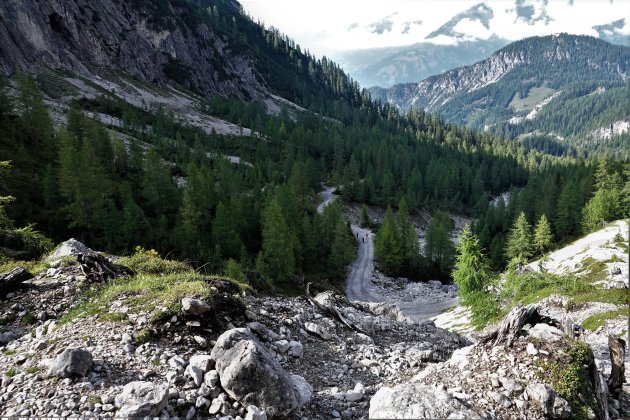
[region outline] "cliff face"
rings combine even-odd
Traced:
[[[7,76],[17,70],[32,71],[42,66],[65,69],[87,76],[97,74],[103,66],[115,66],[135,76],[160,83],[171,79],[203,94],[217,94],[255,97],[263,88],[263,82],[257,78],[252,58],[232,51],[225,37],[213,29],[203,20],[182,18],[193,8],[184,2],[174,2],[174,6],[166,2],[147,2],[135,0],[101,0],[97,1],[79,0],[5,0],[0,3],[0,72]],[[166,11],[160,11],[159,7],[166,7]]]

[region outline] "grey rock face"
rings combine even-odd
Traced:
[[[164,408],[168,401],[168,386],[165,384],[154,384],[150,382],[140,381],[134,381],[124,386],[122,391],[115,399],[115,403],[119,410],[116,416],[123,417],[150,417],[157,416]]]
[[[84,377],[91,368],[92,368],[93,362],[92,354],[87,350],[78,348],[70,348],[65,350],[58,356],[53,365],[52,372],[56,376],[64,378],[71,377]]]
[[[201,299],[191,298],[183,298],[181,302],[183,311],[189,314],[198,316],[203,314],[211,310],[211,308],[205,301]]]
[[[156,12],[149,2],[120,2],[109,0],[86,2],[78,0],[53,1],[45,0],[22,1],[11,0],[0,2],[0,73],[7,75],[18,69],[29,70],[41,66],[69,69],[85,76],[91,76],[92,69],[110,65],[120,67],[132,75],[160,83],[166,82],[174,71],[186,75],[185,83],[191,88],[205,94],[219,94],[244,96],[245,91],[253,95],[262,86],[256,78],[252,60],[233,51],[222,36],[203,23],[191,23],[169,17],[152,19]],[[168,12],[174,16],[185,12],[189,6],[175,6]]]
[[[219,337],[211,355],[216,362],[216,367],[223,389],[233,398],[239,401],[244,406],[255,405],[271,416],[286,416],[309,400],[312,390],[303,378],[297,378],[288,374],[269,351],[262,345],[244,327],[226,331]]]
[[[374,419],[424,419],[447,418],[454,414],[460,415],[456,418],[481,419],[479,415],[450,394],[442,390],[416,383],[405,383],[392,388],[384,387],[377,391],[370,401],[369,418]]]

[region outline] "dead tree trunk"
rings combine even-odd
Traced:
[[[134,274],[132,270],[126,267],[120,266],[110,262],[104,257],[98,254],[77,254],[77,261],[81,264],[81,269],[88,281],[101,282],[116,278],[117,277],[130,275]]]
[[[310,287],[311,283],[309,282],[306,287],[306,295],[310,303],[317,308],[322,312],[336,319],[349,328],[363,333],[365,331],[357,325],[351,322],[343,316],[339,310],[335,307],[331,299],[319,299],[311,297],[310,292]]]
[[[623,388],[625,369],[624,361],[625,359],[625,342],[620,338],[610,335],[608,337],[608,343],[612,368],[610,376],[607,383],[610,393],[615,399],[619,399],[621,393]]]
[[[602,415],[598,417],[604,420],[610,420],[608,401],[609,390],[607,384],[595,363],[594,357],[591,352],[590,360],[588,364],[588,372],[590,381]]]
[[[32,278],[33,277],[24,267],[18,266],[6,273],[0,274],[0,291],[3,293],[20,288],[23,282]]]
[[[518,305],[505,317],[498,328],[487,336],[482,338],[483,343],[491,343],[493,346],[504,343],[508,346],[511,346],[514,340],[526,324],[534,325],[542,320],[536,305],[529,305],[525,307]]]

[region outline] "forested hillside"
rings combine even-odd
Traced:
[[[555,154],[575,154],[577,149],[582,152],[605,151],[627,157],[627,149],[621,148],[622,139],[618,135],[627,135],[627,129],[620,129],[607,136],[597,130],[608,129],[611,124],[627,121],[629,117],[628,72],[630,65],[630,49],[590,37],[562,34],[543,37],[534,37],[515,42],[498,51],[487,59],[476,64],[449,71],[414,84],[398,85],[386,90],[372,89],[372,93],[382,100],[402,109],[413,107],[435,112],[447,121],[480,130],[488,130],[504,137],[518,138],[526,143],[526,147],[536,147]]]

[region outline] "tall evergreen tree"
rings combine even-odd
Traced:
[[[288,281],[295,274],[294,244],[294,239],[282,214],[282,210],[274,198],[268,205],[264,211],[262,217],[262,236],[263,240],[262,247],[257,260],[257,266],[260,271],[271,279],[283,282]]]
[[[525,216],[524,212],[521,212],[510,231],[508,236],[506,254],[511,261],[519,265],[527,261],[530,256],[532,251],[531,230],[530,226]]]
[[[402,239],[396,222],[396,218],[391,208],[392,207],[388,207],[384,217],[383,222],[377,233],[375,245],[375,256],[381,270],[388,275],[394,275],[400,272],[403,263],[402,246]]]
[[[550,246],[553,242],[553,236],[550,225],[544,213],[540,218],[535,227],[534,232],[532,246],[535,252],[540,255],[544,253]]]
[[[453,278],[458,287],[464,303],[470,302],[476,293],[482,293],[486,291],[486,287],[490,284],[492,277],[488,262],[483,254],[478,238],[472,232],[467,225],[461,232],[458,238],[459,242],[457,249],[455,268],[453,272]]]

